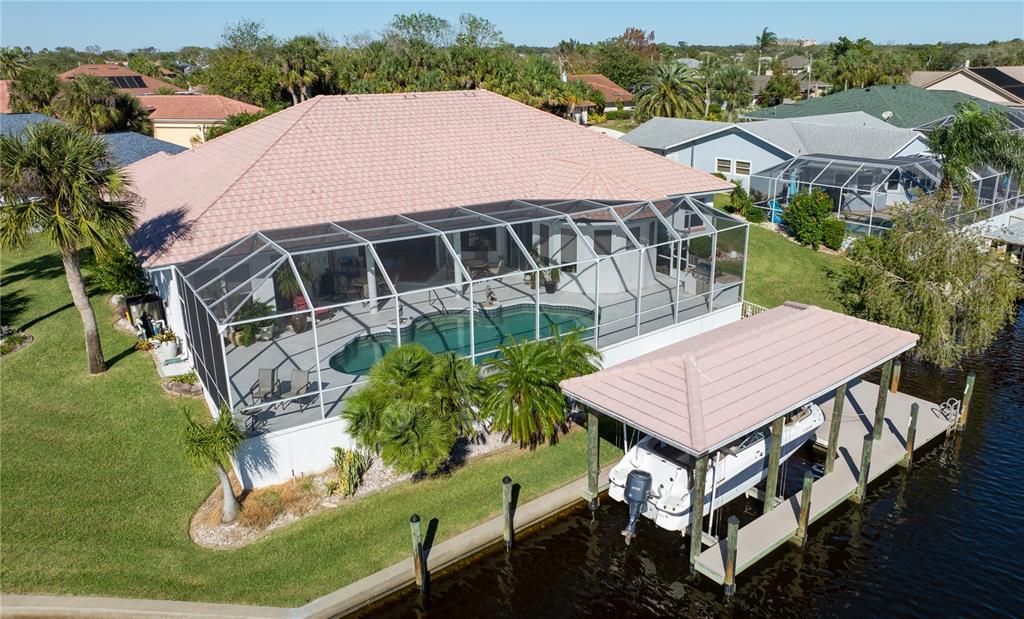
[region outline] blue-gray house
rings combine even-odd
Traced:
[[[925,136],[917,131],[893,127],[861,111],[821,116],[736,123],[656,117],[623,136],[622,140],[667,157],[683,164],[712,173],[718,172],[748,188],[750,175],[807,154],[824,153],[847,157],[885,159],[928,152]]]
[[[159,152],[164,152],[170,155],[176,154],[188,149],[184,147],[135,132],[119,132],[99,135],[108,143],[110,153],[114,163],[118,166],[124,166],[150,156]],[[20,114],[0,114],[0,132],[4,135],[18,135],[31,125],[48,122],[61,122],[57,119],[40,113],[24,113]]]

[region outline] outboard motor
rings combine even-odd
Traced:
[[[635,468],[627,476],[624,492],[624,497],[629,507],[629,518],[626,529],[622,531],[626,544],[629,545],[633,536],[635,535],[637,522],[640,516],[646,509],[652,486],[652,477],[650,473]]]

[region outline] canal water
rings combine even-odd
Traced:
[[[939,438],[918,454],[909,476],[900,468],[873,484],[862,510],[848,503],[812,526],[806,549],[786,545],[737,578],[737,594],[726,603],[721,588],[702,576],[689,576],[685,539],[642,520],[638,538],[627,548],[620,533],[628,515],[625,506],[607,500],[593,516],[584,508],[520,541],[510,554],[499,551],[458,572],[435,578],[428,601],[415,593],[371,614],[386,617],[746,617],[751,616],[792,617],[1024,617],[1024,306],[1014,322],[984,355],[965,360],[962,368],[945,372],[905,361],[900,390],[936,402],[961,395],[967,370],[977,372],[976,392],[965,433],[944,444]],[[732,504],[731,509],[752,514],[758,504]]]

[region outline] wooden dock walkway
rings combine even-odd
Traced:
[[[809,519],[812,523],[849,498],[856,491],[864,438],[871,431],[879,386],[858,379],[850,383],[846,393],[834,470],[813,483]],[[902,461],[906,451],[906,435],[909,424],[911,405],[916,402],[920,407],[914,444],[915,450],[946,432],[950,422],[939,413],[939,405],[898,392],[888,394],[885,410],[885,424],[881,438],[872,445],[868,481],[874,480]],[[793,537],[798,529],[801,498],[798,494],[783,500],[772,510],[739,529],[736,548],[735,574],[740,573]],[[721,585],[725,580],[726,542],[724,539],[700,553],[695,565],[697,570]],[[816,432],[815,443],[823,447],[827,446],[835,395],[831,393],[815,401],[826,415],[826,421]]]

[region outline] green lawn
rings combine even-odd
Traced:
[[[627,133],[640,125],[631,119],[612,119],[598,125],[599,127]]]
[[[774,307],[788,300],[817,305],[832,310],[841,311],[839,304],[835,301],[828,277],[828,271],[845,268],[845,258],[816,251],[797,244],[777,233],[756,225],[750,225],[746,284],[744,296],[747,301],[767,307]]]
[[[426,520],[439,518],[438,541],[499,513],[500,479],[507,473],[522,486],[522,500],[528,500],[586,473],[585,432],[576,432],[554,447],[500,453],[464,467],[448,477],[399,486],[299,522],[237,551],[211,551],[194,546],[187,533],[190,516],[216,484],[214,475],[194,472],[183,458],[179,443],[182,408],[199,415],[198,401],[175,399],[161,391],[153,364],[145,354],[132,352],[133,337],[112,330],[113,313],[100,294],[93,297],[111,370],[95,378],[86,375],[79,317],[72,305],[57,255],[35,248],[21,252],[6,252],[0,272],[4,320],[26,329],[37,338],[30,346],[0,361],[0,434],[2,441],[0,536],[0,582],[4,593],[55,593],[285,605],[299,605],[400,560],[408,551],[408,517],[415,510]],[[605,442],[602,460],[612,462],[619,452]]]
[[[6,252],[0,271],[2,310],[5,320],[32,333],[36,339],[29,347],[0,361],[2,462],[0,469],[0,584],[4,593],[57,593],[285,605],[299,605],[395,562],[408,553],[407,519],[412,512],[439,520],[439,541],[498,513],[501,476],[508,474],[522,486],[522,498],[526,501],[585,473],[585,433],[574,433],[555,447],[502,453],[465,466],[450,476],[397,487],[299,522],[236,551],[211,551],[194,546],[187,533],[190,516],[215,486],[214,474],[193,472],[182,456],[179,441],[182,408],[193,414],[204,414],[198,401],[171,398],[161,390],[153,364],[145,354],[132,352],[133,337],[112,330],[113,315],[102,294],[93,297],[111,370],[96,378],[86,375],[79,317],[71,304],[58,257],[37,246],[22,252]],[[789,299],[833,307],[824,277],[826,267],[841,264],[840,259],[803,248],[770,231],[755,226],[750,229],[747,299],[770,307]],[[605,442],[602,460],[612,462],[619,452]]]

